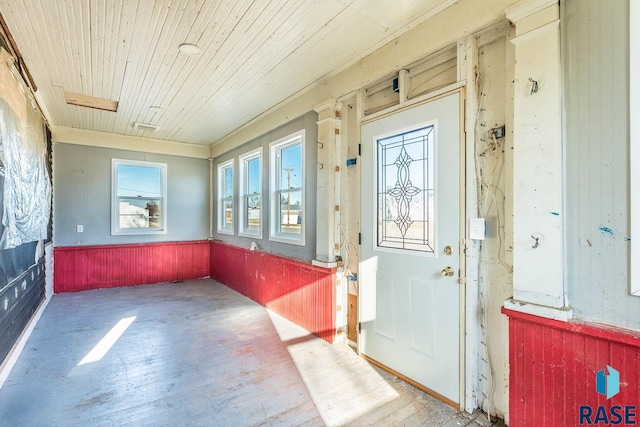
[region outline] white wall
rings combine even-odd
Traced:
[[[628,62],[629,4],[627,0],[605,1],[563,1],[564,78],[566,121],[567,280],[569,301],[578,317],[640,330],[640,297],[629,295],[630,256],[629,167]]]

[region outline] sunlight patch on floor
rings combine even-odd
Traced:
[[[289,353],[299,372],[323,420],[328,426],[343,425],[360,417],[386,404],[399,397],[398,392],[381,377],[369,364],[354,353],[351,357],[346,358],[342,352],[353,352],[346,345],[338,344],[331,345],[269,310],[267,310],[273,324],[283,342],[292,341],[288,348]],[[335,392],[339,388],[340,393]]]
[[[101,360],[116,342],[135,320],[135,316],[132,317],[124,318],[119,321],[78,364],[78,366],[96,362]]]

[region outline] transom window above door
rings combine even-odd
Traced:
[[[434,253],[435,239],[436,202],[435,197],[435,159],[434,124],[416,129],[383,137],[376,140],[377,174],[377,247],[384,248]]]

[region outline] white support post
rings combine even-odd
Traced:
[[[481,403],[479,397],[479,376],[480,317],[479,284],[479,259],[480,245],[478,241],[465,238],[465,270],[466,282],[464,286],[465,310],[464,358],[465,362],[464,388],[465,394],[463,402],[465,411],[472,413]],[[477,40],[474,35],[458,42],[458,81],[466,81],[465,129],[466,137],[465,146],[466,180],[465,207],[465,223],[470,218],[477,218],[478,212],[477,179],[475,165],[475,140],[476,118],[478,105],[476,88],[476,66],[478,62],[478,55]]]
[[[514,116],[514,240],[514,282],[513,299],[505,300],[505,307],[547,317],[566,320],[573,314],[571,308],[567,307],[564,287],[563,234],[563,159],[561,95],[562,90],[561,77],[559,18],[558,0],[522,0],[505,10],[507,18],[516,26],[516,36],[512,41],[515,47]]]
[[[336,222],[339,206],[336,202],[336,180],[338,175],[335,170],[336,145],[340,127],[336,101],[332,98],[313,108],[318,113],[317,170],[316,217],[316,258],[313,264],[330,268],[336,267],[335,256],[337,252],[335,236],[340,224]],[[339,204],[339,190],[337,194]]]

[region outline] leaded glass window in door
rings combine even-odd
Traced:
[[[424,127],[377,140],[377,247],[388,248],[433,253],[435,244],[435,160],[434,125]]]

